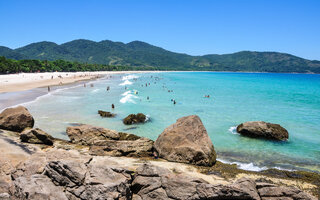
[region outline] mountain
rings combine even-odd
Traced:
[[[193,56],[185,54],[172,52],[140,41],[134,41],[126,44],[121,42],[114,42],[109,40],[105,40],[98,42],[83,39],[75,40],[59,45],[55,43],[46,41],[30,44],[20,48],[12,49],[5,47],[0,47],[0,56],[4,56],[8,58],[19,60],[23,59],[58,60],[75,61],[83,63],[112,65],[119,66],[150,67],[155,67],[164,70],[199,70],[222,71],[236,71],[285,72],[308,73],[320,73],[320,61],[313,61],[297,57],[289,54],[274,52],[265,52],[245,51],[229,54],[212,54],[201,56]]]

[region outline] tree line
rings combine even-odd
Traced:
[[[93,64],[74,62],[67,61],[61,60],[52,61],[42,60],[20,60],[8,59],[3,56],[0,56],[0,74],[7,74],[25,72],[25,73],[38,72],[65,72],[88,71],[122,71],[137,70],[135,71],[144,70],[161,70],[155,67],[146,67],[140,66],[142,67],[132,66],[115,66],[111,65]]]

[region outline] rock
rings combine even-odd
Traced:
[[[110,118],[111,117],[115,117],[115,114],[110,112],[99,110],[98,109],[98,114],[102,117],[106,117]]]
[[[54,161],[48,163],[46,167],[46,173],[56,185],[64,186],[70,197],[84,199],[128,199],[131,195],[130,185],[131,179],[130,171],[125,170],[120,168],[113,168],[102,163],[96,163],[98,162],[88,164],[71,161],[72,162],[62,161]]]
[[[211,140],[208,135],[206,130],[199,117],[195,115],[179,118],[176,123],[169,126],[159,135],[158,139],[154,142],[154,147],[159,156],[167,160],[172,161],[195,164],[196,165],[211,166],[215,163],[216,159],[216,154]]]
[[[180,174],[175,174],[165,169],[147,164],[145,164],[138,168],[135,174],[131,189],[132,189],[134,199],[150,200],[153,199],[188,199],[192,200],[201,199],[255,199],[244,191],[231,186],[217,185],[208,184],[207,182],[202,179],[184,176]]]
[[[19,177],[18,179],[14,181],[14,192],[13,196],[19,199],[29,199],[40,200],[47,199],[66,200],[68,199],[63,191],[62,187],[57,186],[51,182],[51,181],[47,176],[39,174],[35,174],[30,177]]]
[[[249,194],[255,200],[260,200],[260,196],[259,196],[256,183],[251,179],[246,178],[243,178],[239,179],[232,184],[232,186],[241,190],[241,189]]]
[[[97,155],[102,156],[107,155],[118,156],[139,157],[143,157],[152,156],[153,142],[153,141],[147,138],[138,138],[140,139],[132,140],[104,140],[96,141],[90,148],[90,154],[93,155]]]
[[[119,133],[116,131],[100,127],[96,127],[89,125],[81,125],[79,126],[69,127],[68,126],[66,131],[72,143],[75,143],[85,145],[92,145],[95,141],[102,140],[118,140],[120,137]]]
[[[36,129],[31,129],[23,131],[20,135],[20,140],[23,142],[36,144],[40,144],[53,145],[54,139],[53,137],[42,130],[38,128],[34,128]]]
[[[289,135],[287,130],[279,125],[280,124],[274,124],[261,121],[252,121],[250,122],[246,122],[241,124],[237,126],[237,132],[241,134],[242,135],[252,137],[261,138],[284,141],[288,139]]]
[[[11,131],[20,132],[24,130],[26,128],[32,128],[34,125],[34,119],[27,109],[26,108],[22,106],[17,106],[19,107],[12,108],[8,108],[3,111],[0,115],[0,129],[10,130]]]
[[[140,113],[136,114],[131,114],[127,116],[127,117],[123,119],[123,123],[127,125],[129,125],[137,123],[144,123],[146,120],[146,116],[144,114]]]
[[[287,200],[285,199],[292,200],[316,200],[316,198],[308,194],[303,192],[297,188],[292,187],[278,186],[265,184],[265,185],[260,184],[258,191],[262,200],[283,200],[281,199]]]

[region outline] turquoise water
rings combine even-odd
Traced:
[[[307,74],[240,73],[188,72],[163,73],[136,74],[133,76],[115,75],[111,78],[105,78],[92,82],[95,87],[85,87],[81,84],[66,88],[56,90],[25,105],[35,117],[37,126],[57,137],[67,139],[65,132],[66,127],[73,123],[82,123],[100,126],[121,131],[125,131],[154,139],[168,126],[183,116],[196,114],[201,118],[212,140],[220,160],[238,163],[240,167],[254,170],[263,169],[267,167],[278,167],[286,169],[310,169],[320,172],[320,76]],[[276,142],[243,137],[233,131],[236,125],[246,121],[255,121],[260,120],[280,124],[288,130],[290,137],[287,142]],[[139,112],[147,114],[150,118],[146,124],[126,126],[121,121],[126,115]],[[116,118],[101,118],[96,111],[100,109],[113,112],[117,114]],[[176,99],[177,105],[172,104],[171,99]],[[111,103],[115,104],[115,109],[111,110]],[[110,91],[106,91],[106,86],[110,86]],[[145,87],[146,82],[151,84]],[[209,94],[210,98],[203,97]]]

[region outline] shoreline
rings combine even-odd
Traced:
[[[260,73],[269,74],[267,73],[274,74],[300,74],[304,75],[308,74],[315,75],[320,75],[320,74],[310,73],[287,73],[265,72],[260,72],[238,71],[98,71],[94,72],[53,72],[31,73],[5,74],[0,75],[0,94],[3,93],[22,91],[30,90],[31,89],[43,87],[52,86],[64,85],[81,81],[86,81],[98,78],[101,76],[117,74],[138,73],[154,73],[177,72],[202,72],[207,73],[205,72],[220,73],[251,73],[256,74]]]
[[[0,75],[0,94],[5,93],[23,91],[30,90],[36,88],[46,87],[51,86],[60,86],[69,84],[81,81],[87,81],[96,79],[102,76],[117,74],[138,73],[156,73],[161,71],[99,71],[97,72],[55,72],[33,73],[22,73],[16,74]]]

